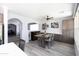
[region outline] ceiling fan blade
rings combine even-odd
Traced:
[[[50,17],[50,19],[52,18],[54,17]]]
[[[51,18],[47,18],[47,20],[53,19],[53,17],[49,17]]]
[[[54,17],[49,17],[48,15],[44,18],[47,20],[49,20],[53,18]]]

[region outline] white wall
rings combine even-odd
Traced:
[[[16,13],[11,11],[9,11],[8,14],[8,20],[12,18],[16,18],[20,20],[22,23],[22,34],[21,39],[26,40],[24,41],[29,42],[29,34],[28,27],[28,23],[30,23],[34,22],[39,23],[37,20],[29,18],[26,17]]]
[[[60,18],[56,18],[46,21],[46,19],[41,19],[40,24],[40,31],[43,32],[45,31],[43,30],[42,29],[42,25],[43,23],[47,23],[49,26],[46,31],[48,33],[61,34],[62,34],[62,21],[65,20],[69,20],[74,19],[70,16],[68,17]],[[51,28],[51,23],[53,23],[54,22],[58,22],[59,26],[59,28]]]
[[[48,33],[61,34],[62,34],[62,18],[57,18],[59,19],[55,19],[51,20],[53,19],[47,21],[44,19],[43,21],[43,18],[41,22],[40,23],[40,28],[41,32],[44,32],[44,30],[42,30],[42,25],[43,23],[47,23],[49,26],[46,31]],[[58,22],[59,26],[59,28],[51,28],[51,23],[53,23],[54,22]]]
[[[8,32],[7,34],[8,30],[8,24],[7,26],[8,22],[7,24],[8,16],[8,8],[6,6],[2,6],[3,10],[3,16],[4,22],[3,20],[4,24],[4,43],[8,43]]]
[[[53,19],[55,20],[50,20],[46,23],[49,25],[49,29],[48,27],[46,32],[48,33],[61,34],[62,34],[62,20],[60,19]],[[51,23],[53,23],[54,22],[58,22],[59,26],[59,28],[51,28]]]
[[[79,57],[79,11],[78,13],[79,9],[79,6],[75,17],[74,24],[74,33],[75,45],[74,44],[76,55],[78,55]]]

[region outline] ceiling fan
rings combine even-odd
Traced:
[[[53,17],[46,16],[46,20],[50,20],[54,18]]]

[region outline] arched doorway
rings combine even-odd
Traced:
[[[19,42],[20,37],[21,39],[22,33],[22,23],[19,19],[15,18],[12,18],[8,20],[8,42],[15,42],[15,44],[18,40]]]
[[[16,35],[16,25],[12,24],[8,24],[8,34],[9,36],[14,35]]]

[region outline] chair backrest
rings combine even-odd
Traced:
[[[54,40],[54,34],[49,34],[49,40]]]
[[[19,47],[24,51],[25,43],[25,41],[21,39],[20,39],[19,43]]]
[[[44,41],[50,41],[54,40],[54,34],[50,33],[48,33],[47,34],[40,36],[44,39],[46,40]]]
[[[54,40],[54,34],[52,34],[51,37],[52,40]]]

